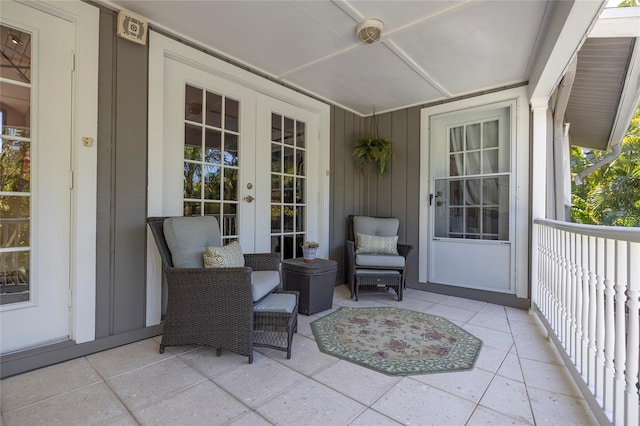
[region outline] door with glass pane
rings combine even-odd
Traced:
[[[72,70],[73,28],[71,23],[54,16],[14,2],[3,2],[0,29],[2,54],[0,60],[0,115],[2,123],[0,154],[0,315],[1,331],[0,352],[4,353],[67,339],[69,335],[70,237],[71,80]]]
[[[511,198],[513,194],[511,183],[510,111],[508,107],[449,115],[434,119],[432,127],[431,146],[431,226],[429,274],[430,282],[504,292],[513,292],[512,278],[512,231]]]

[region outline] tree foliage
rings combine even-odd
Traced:
[[[636,111],[626,135],[621,144],[622,153],[616,160],[586,176],[582,185],[577,185],[572,181],[572,221],[578,223],[614,226],[640,227],[640,106]],[[608,152],[587,150],[577,147],[572,147],[571,154],[572,174],[573,176],[608,154]]]

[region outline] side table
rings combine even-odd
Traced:
[[[308,315],[332,308],[333,297],[337,271],[337,261],[322,259],[317,259],[313,262],[304,262],[303,259],[298,258],[296,259],[285,259],[282,263],[282,273],[283,289],[286,291],[295,291],[299,292],[298,312]]]

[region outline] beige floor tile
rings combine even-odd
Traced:
[[[316,341],[303,336],[294,336],[292,344],[292,354],[290,359],[286,358],[286,352],[282,351],[274,351],[269,354],[270,358],[282,363],[282,364],[303,374],[309,376],[318,371],[328,366],[337,362],[338,358],[323,353],[319,351]]]
[[[167,359],[175,355],[168,351],[163,354],[158,354],[159,347],[157,342],[152,338],[112,349],[91,355],[87,357],[96,370],[101,374],[103,378],[107,379],[143,366],[147,365]]]
[[[104,382],[100,382],[27,407],[4,414],[5,426],[24,425],[32,426],[41,425],[53,426],[58,425],[66,426],[79,425],[85,426],[102,424],[122,415],[126,414],[126,409]]]
[[[597,420],[592,414],[584,399],[576,398],[535,389],[529,389],[529,394],[534,414],[535,420],[537,425],[567,425],[594,426],[598,424]]]
[[[475,363],[474,368],[478,368],[494,373],[496,372],[503,362],[508,353],[508,352],[488,346],[483,344],[481,348]]]
[[[435,303],[441,303],[450,296],[420,290],[408,288],[404,290],[404,297],[412,298],[430,302]]]
[[[495,376],[489,387],[480,401],[480,405],[515,419],[519,422],[533,424],[533,417],[529,403],[527,392],[524,384],[519,382],[498,376]]]
[[[215,382],[237,398],[243,403],[252,408],[256,408],[298,382],[304,378],[300,373],[262,355],[255,354],[253,364],[241,364],[230,371],[216,378]]]
[[[253,411],[249,411],[238,418],[232,421],[227,425],[232,426],[271,426],[272,424],[263,417],[257,413]]]
[[[345,425],[358,416],[366,407],[323,385],[311,379],[305,379],[264,405],[257,408],[257,412],[276,425]]]
[[[212,378],[220,375],[234,368],[239,364],[244,363],[248,363],[248,357],[236,354],[229,351],[223,351],[220,357],[216,356],[216,349],[209,347],[202,347],[196,350],[184,353],[178,356],[183,361],[208,378]]]
[[[516,419],[484,407],[478,406],[466,426],[489,426],[496,425],[494,426],[515,425],[532,425],[533,423],[526,422],[521,419]]]
[[[512,354],[508,354],[504,361],[498,370],[497,374],[503,377],[523,383],[524,383],[524,379],[519,359],[516,355]]]
[[[505,307],[506,314],[510,322],[522,322],[534,324],[538,324],[539,320],[535,316],[535,314],[531,313],[527,310],[520,309],[509,307]]]
[[[378,399],[394,385],[400,381],[401,377],[388,376],[370,369],[356,365],[346,361],[342,360],[315,374],[313,378],[326,385],[366,405],[370,405]]]
[[[535,388],[554,393],[577,397],[581,395],[567,368],[563,366],[533,360],[521,359],[520,363],[522,367],[522,370],[527,388]]]
[[[202,375],[179,359],[174,357],[115,377],[106,381],[109,385],[130,410],[137,410],[163,399],[176,392],[206,380],[206,377]]]
[[[497,317],[498,318],[507,318],[505,308],[504,306],[490,303],[488,303],[478,312],[484,314],[493,315]]]
[[[371,409],[367,409],[352,422],[348,426],[394,426],[401,424],[385,416],[378,412]]]
[[[511,333],[510,327],[506,317],[501,317],[497,315],[493,314],[488,314],[480,312],[471,318],[467,323],[504,332]]]
[[[412,376],[412,378],[433,387],[444,391],[454,395],[471,401],[477,403],[483,395],[493,378],[493,374],[478,368],[468,371]]]
[[[101,426],[137,426],[140,424],[131,416],[132,415],[128,413],[117,417],[105,423],[101,424]]]
[[[424,424],[441,425],[463,425],[470,416],[475,406],[472,402],[455,396],[409,378],[404,378],[375,403],[370,407],[402,424],[420,425]]]
[[[547,339],[539,336],[535,336],[525,337],[515,336],[514,339],[518,356],[522,359],[528,359],[551,363],[559,365],[563,365],[562,359],[558,353],[553,343]]]
[[[390,300],[384,303],[388,306],[396,308],[411,310],[426,313],[428,309],[436,305],[432,302],[430,302],[412,298],[404,298],[404,296],[402,301],[398,302],[394,300]]]
[[[448,296],[442,303],[444,305],[456,307],[470,311],[478,312],[484,308],[487,304],[486,302],[474,300],[452,296]]]
[[[205,381],[194,386],[173,394],[166,398],[135,412],[136,418],[144,425],[158,425],[162,424],[183,425],[214,425],[225,424],[230,421],[249,411],[249,409],[216,385],[209,381]]]
[[[8,378],[1,381],[0,386],[2,390],[0,394],[2,411],[6,413],[85,386],[101,382],[102,379],[91,365],[86,358],[79,358],[70,361]]]
[[[511,333],[507,333],[496,330],[467,323],[462,328],[483,341],[483,348],[485,346],[500,350],[505,352],[510,350],[514,343]]]
[[[436,304],[424,310],[426,311],[424,312],[434,315],[442,317],[453,321],[457,321],[466,322],[474,316],[476,312],[467,310],[466,309],[440,304]]]

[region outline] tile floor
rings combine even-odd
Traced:
[[[338,286],[335,292],[333,307],[391,305],[443,316],[480,338],[484,343],[474,369],[470,371],[402,377],[390,377],[322,353],[318,350],[309,323],[329,312],[299,316],[299,330],[293,341],[292,359],[287,360],[284,352],[258,348],[251,366],[246,358],[225,351],[220,358],[209,348],[169,347],[163,355],[158,353],[158,338],[138,342],[6,379],[0,383],[1,411],[0,426],[29,425],[279,425],[482,425],[486,424],[589,425],[597,423],[555,350],[545,338],[543,329],[534,317],[523,311],[482,302],[408,289],[400,304],[386,295],[362,296],[359,302],[351,301],[346,286]]]

